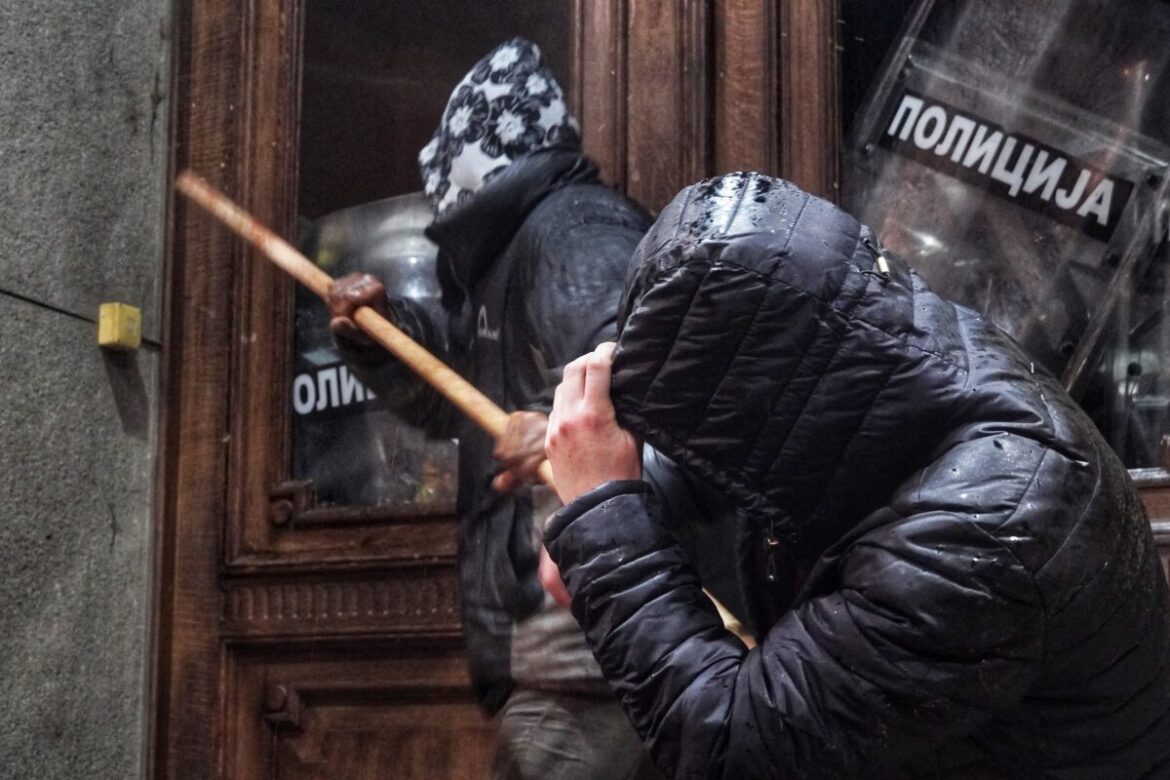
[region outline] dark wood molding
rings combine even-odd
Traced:
[[[233,736],[223,759],[221,777],[241,778],[322,776],[323,771],[340,778],[399,776],[418,777],[482,777],[492,751],[494,727],[473,702],[462,651],[457,641],[428,639],[341,646],[289,642],[278,649],[231,644],[226,655],[229,711],[236,714],[226,724]]]
[[[574,89],[575,105],[580,124],[585,151],[598,163],[604,179],[624,192],[626,183],[626,145],[625,141],[627,84],[626,45],[627,0],[574,0],[573,13],[575,28],[573,36]]]
[[[346,510],[316,506],[311,484],[289,485],[289,373],[291,346],[292,284],[201,211],[174,196],[168,202],[168,246],[162,394],[165,424],[161,431],[157,499],[154,620],[148,774],[153,777],[243,777],[224,769],[237,731],[251,728],[234,697],[238,680],[231,643],[249,643],[261,657],[293,642],[354,644],[372,639],[389,646],[394,636],[450,643],[460,634],[454,569],[455,525],[452,516],[419,516],[361,508]],[[177,6],[169,174],[189,168],[197,171],[280,232],[290,234],[295,213],[301,0],[256,4],[181,0]],[[287,509],[287,523],[272,522]]]
[[[662,208],[681,188],[711,173],[711,24],[710,3],[703,0],[628,0],[627,35],[627,65],[626,188],[629,195],[654,212]]]
[[[262,718],[266,724],[273,729],[279,731],[291,729],[299,733],[305,731],[302,727],[302,720],[305,708],[302,696],[294,686],[284,684],[274,683],[266,686],[263,692]]]
[[[292,527],[295,520],[316,507],[316,489],[312,480],[289,480],[279,484],[269,492],[269,506],[268,517],[270,523],[278,528]]]
[[[714,7],[714,107],[713,124],[714,146],[714,174],[747,169],[773,175],[779,174],[778,102],[779,94],[777,62],[780,39],[776,2],[742,3],[731,0],[716,0]]]
[[[277,485],[269,491],[268,521],[274,528],[290,531],[318,528],[337,528],[346,526],[438,522],[454,520],[453,512],[447,508],[432,510],[412,510],[408,507],[389,505],[353,506],[318,505],[316,486],[312,480],[288,480]]]
[[[157,488],[161,496],[156,524],[156,642],[152,650],[153,727],[147,768],[151,777],[216,776],[217,739],[207,725],[216,721],[219,696],[219,645],[217,633],[221,605],[217,571],[226,509],[228,404],[227,389],[230,385],[233,271],[241,255],[240,245],[223,230],[214,230],[203,213],[172,195],[168,205],[167,309],[164,320],[163,396],[166,424],[161,433],[160,461],[165,465]],[[234,3],[198,3],[187,0],[177,3],[174,27],[177,33],[173,62],[170,175],[191,167],[232,196],[240,193],[240,137],[245,90],[240,81],[248,6]]]
[[[304,575],[229,578],[224,585],[223,635],[227,638],[310,638],[317,641],[366,635],[423,636],[449,637],[458,635],[460,628],[459,597],[453,562],[444,564],[376,570],[359,577],[324,575],[320,572]]]
[[[291,406],[289,384],[292,344],[293,283],[288,277],[249,246],[235,272],[233,332],[233,372],[230,425],[229,514],[225,546],[229,557],[269,549],[269,487],[288,480],[291,446]],[[280,3],[259,4],[245,31],[245,55],[240,75],[246,99],[240,107],[244,123],[238,142],[242,151],[240,203],[280,235],[294,235],[298,181],[298,133],[300,110],[300,57],[303,11],[302,0],[284,0]]]
[[[456,552],[456,519],[449,515],[403,515],[390,510],[368,509],[368,516],[360,509],[342,507],[310,509],[284,526],[271,526],[268,546],[264,549],[235,555],[222,561],[223,571],[231,574],[282,570],[318,566],[324,571],[348,571],[357,566],[373,566],[397,564],[406,561],[426,561],[453,560]],[[251,523],[270,523],[265,517],[245,519]]]
[[[840,86],[838,44],[838,0],[778,0],[780,43],[778,63],[779,95],[780,174],[808,191],[833,201],[839,200],[839,159],[841,144],[841,130],[839,114]]]

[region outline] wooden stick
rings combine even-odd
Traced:
[[[371,308],[363,306],[354,311],[353,320],[368,335],[398,358],[494,438],[498,439],[503,435],[509,416],[479,390]],[[254,246],[270,260],[327,302],[332,278],[293,247],[200,177],[186,170],[176,179],[176,188]],[[546,460],[539,466],[539,475],[544,484],[556,490],[550,463]]]
[[[498,439],[503,435],[508,415],[476,388],[371,308],[363,306],[354,311],[353,320],[361,329],[402,361],[494,438]],[[190,171],[183,171],[176,180],[176,188],[254,246],[270,260],[327,302],[332,278],[297,250],[200,177]],[[756,644],[735,618],[710,592],[703,590],[715,605],[725,625],[751,648]],[[543,483],[556,491],[551,465],[546,459],[539,466],[538,473]]]

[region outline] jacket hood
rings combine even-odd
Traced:
[[[436,218],[424,232],[440,249],[440,281],[447,284],[450,274],[463,289],[473,287],[507,247],[527,217],[548,195],[569,185],[598,182],[598,170],[595,164],[580,153],[571,149],[551,148],[537,151],[517,159],[472,197]]]
[[[683,190],[663,212],[635,251],[619,313],[620,332],[611,391],[620,423],[730,496],[746,518],[802,556],[817,554],[887,499],[900,482],[928,459],[939,440],[967,377],[966,354],[957,335],[955,306],[934,296],[899,259],[880,251],[871,231],[846,213],[787,182],[753,173],[737,173],[702,181]]]
[[[465,202],[515,160],[539,149],[557,147],[581,150],[579,125],[568,109],[563,91],[551,73],[543,64],[539,46],[518,36],[502,44],[484,57],[469,71],[452,92],[439,125],[430,141],[418,154],[425,195],[436,212],[443,214]]]

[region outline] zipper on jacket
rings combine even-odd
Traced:
[[[778,576],[778,571],[776,563],[776,555],[781,545],[781,541],[776,534],[774,518],[770,518],[768,532],[765,537],[766,561],[766,578],[768,582],[776,583]]]
[[[884,282],[888,282],[890,278],[890,270],[888,262],[882,249],[870,237],[864,237],[861,242],[875,255],[875,262],[877,269],[876,273]],[[872,271],[866,271],[862,270],[861,273],[875,273]]]

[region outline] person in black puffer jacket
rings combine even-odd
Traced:
[[[377,278],[356,275],[338,280],[331,291],[332,327],[345,359],[384,402],[435,437],[459,437],[458,510],[460,518],[458,560],[463,630],[474,690],[485,710],[499,714],[500,737],[492,771],[493,778],[611,779],[658,776],[607,685],[570,613],[547,596],[538,576],[539,542],[545,520],[559,505],[548,488],[518,486],[516,477],[543,461],[545,417],[563,365],[615,334],[616,312],[629,257],[651,221],[642,208],[600,183],[597,167],[582,154],[577,124],[536,45],[519,37],[501,45],[479,61],[453,91],[436,134],[419,155],[425,192],[437,216],[425,232],[439,247],[438,274],[449,322],[435,322],[422,307],[407,299],[389,299]],[[405,332],[448,363],[511,416],[502,447],[391,356],[362,337],[349,317],[359,304],[379,308]]]
[[[665,209],[635,253],[621,309],[619,340],[569,365],[556,395],[546,446],[565,507],[550,521],[545,540],[572,596],[572,607],[606,676],[660,767],[673,777],[960,778],[1170,778],[1170,630],[1166,584],[1140,498],[1121,463],[1058,382],[978,314],[936,296],[904,262],[881,249],[871,231],[843,211],[780,180],[741,172],[689,186]],[[762,644],[750,651],[723,630],[638,471],[636,435],[736,502],[742,582]]]

